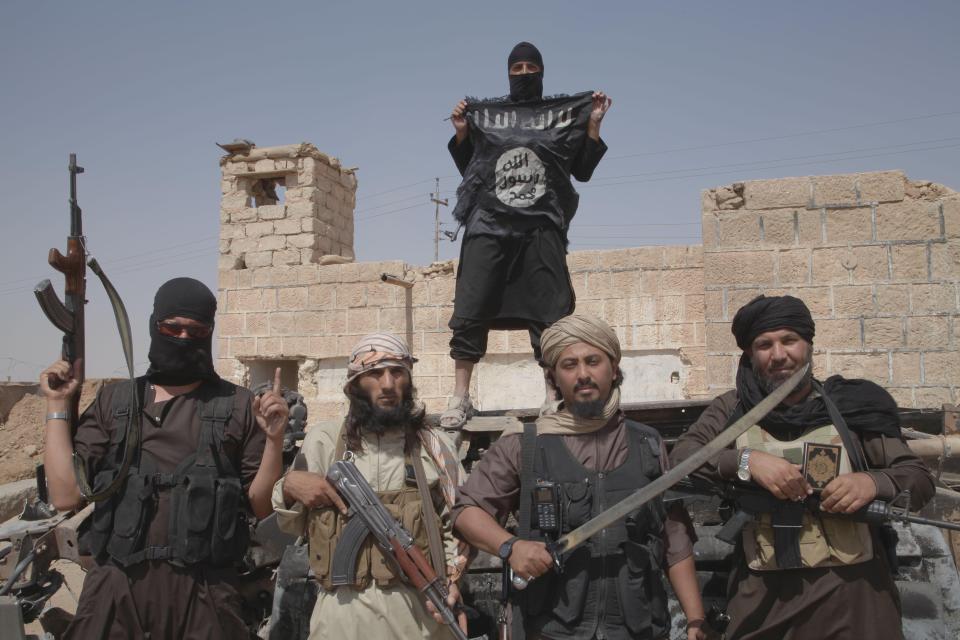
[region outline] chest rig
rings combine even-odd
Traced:
[[[659,638],[668,632],[670,623],[663,573],[665,508],[662,499],[656,498],[592,538],[565,558],[560,572],[552,571],[531,582],[527,589],[514,595],[514,638],[524,638],[527,632],[553,638],[605,637],[614,640]],[[573,530],[661,475],[659,434],[649,426],[627,420],[625,424],[628,446],[627,460],[615,469],[604,471],[587,469],[572,455],[560,435],[536,435],[535,425],[527,424],[523,433],[520,506],[518,534],[521,538],[546,541]],[[535,488],[545,481],[552,482],[559,494],[559,528],[553,535],[542,530],[533,505]]]
[[[246,499],[238,472],[223,450],[224,431],[232,412],[237,388],[220,379],[216,383],[204,383],[199,389],[198,411],[201,427],[197,448],[169,473],[162,473],[152,455],[141,447],[129,469],[122,489],[109,498],[96,504],[91,526],[84,538],[91,551],[98,558],[108,557],[122,566],[129,566],[147,560],[166,560],[179,565],[197,564],[226,565],[240,561],[249,541]],[[94,481],[95,488],[108,485],[117,475],[124,446],[124,425],[129,417],[130,395],[135,392],[143,398],[146,382],[143,377],[136,379],[136,389],[130,384],[122,382],[115,391],[111,403],[111,440],[109,450]],[[142,417],[133,420],[133,428],[141,429]]]
[[[363,591],[373,583],[382,589],[395,586],[403,582],[372,536],[367,534],[356,553],[355,578],[349,585],[337,580],[335,585],[334,557],[340,544],[349,544],[343,533],[351,517],[343,517],[336,508],[328,507],[311,510],[307,523],[310,565],[320,585],[327,591],[335,591],[340,585]],[[442,524],[439,512],[445,501],[438,485],[428,489],[420,456],[420,445],[418,440],[408,453],[404,453],[405,483],[402,489],[375,493],[391,516],[408,531],[435,571],[440,575],[445,575],[441,537]],[[342,459],[346,449],[342,430],[337,438],[334,460]]]
[[[868,561],[873,558],[873,541],[868,524],[847,518],[804,509],[798,527],[793,527],[793,534],[788,542],[777,535],[778,524],[776,514],[764,513],[744,527],[742,541],[747,564],[752,570],[763,571],[780,570],[786,568],[817,568],[856,564]],[[796,464],[802,464],[802,454],[805,443],[834,445],[841,447],[839,473],[844,474],[853,470],[847,444],[836,426],[830,424],[804,430],[798,438],[791,440],[778,440],[758,425],[752,427],[737,439],[737,449],[746,447],[775,455]]]

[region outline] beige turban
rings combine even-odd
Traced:
[[[395,366],[399,366],[411,373],[413,364],[418,360],[413,356],[406,342],[402,337],[388,333],[374,333],[362,337],[353,347],[348,366],[345,387],[353,380],[364,373],[377,369]]]
[[[551,368],[555,367],[563,350],[574,344],[583,342],[595,346],[608,354],[615,365],[619,364],[621,357],[621,350],[619,340],[613,329],[604,320],[588,314],[572,314],[559,320],[542,332],[541,341],[542,356],[545,364]]]
[[[541,338],[541,346],[544,363],[551,368],[555,367],[564,349],[578,343],[586,343],[595,346],[609,355],[615,368],[619,364],[621,357],[621,348],[615,332],[605,321],[588,314],[574,314],[562,318],[544,331]],[[582,418],[574,416],[562,403],[558,412],[540,417],[536,422],[538,434],[581,435],[596,431],[606,426],[620,410],[620,390],[618,386],[613,388],[600,415],[595,418]],[[522,426],[514,425],[503,431],[502,435],[522,432]]]

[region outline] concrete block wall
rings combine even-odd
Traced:
[[[960,400],[960,194],[935,183],[910,181],[900,171],[749,181],[702,192],[702,222],[704,258],[707,385],[711,393],[732,387],[738,353],[729,326],[736,309],[756,295],[789,293],[806,300],[816,320],[815,371],[822,378],[835,373],[871,379],[886,387],[902,406],[933,407]]]
[[[888,388],[903,406],[934,407],[960,399],[960,195],[941,185],[910,180],[899,171],[747,181],[702,192],[702,245],[573,252],[567,258],[579,310],[597,314],[614,326],[623,344],[627,401],[708,397],[732,387],[739,352],[730,333],[730,321],[737,308],[760,293],[798,295],[808,303],[817,322],[815,365],[819,378],[835,373],[872,379]],[[332,254],[352,259],[355,177],[336,160],[305,144],[253,149],[224,157],[217,367],[223,376],[241,383],[259,382],[275,364],[306,397],[312,419],[335,418],[344,407],[342,384],[347,357],[357,337],[382,329],[406,335],[419,360],[415,375],[419,393],[431,411],[442,410],[453,388],[453,364],[448,354],[456,262],[416,267],[398,261],[334,264],[321,256]],[[543,391],[525,331],[491,331],[487,358],[478,365],[471,393],[481,407],[539,406]],[[283,180],[286,202],[258,206],[262,179]],[[382,281],[384,272],[414,284],[409,290]]]
[[[326,265],[285,265],[220,271],[220,308],[218,318],[218,371],[226,377],[248,385],[252,364],[267,361],[294,361],[298,367],[299,389],[305,396],[312,419],[335,417],[345,406],[340,387],[349,350],[358,338],[372,331],[390,331],[406,336],[417,358],[415,380],[419,395],[431,411],[442,410],[453,388],[453,362],[448,356],[451,333],[446,326],[453,309],[455,262],[439,263],[423,269],[396,261]],[[678,370],[679,398],[705,394],[705,350],[703,324],[703,273],[700,247],[646,247],[604,252],[595,251],[570,253],[568,260],[580,309],[602,316],[616,328],[626,353],[640,355],[675,354],[682,364]],[[495,331],[490,334],[488,352],[490,363],[508,364],[510,373],[531,376],[532,353],[526,331]],[[520,398],[526,408],[538,406],[543,394],[538,371],[532,370],[533,387],[542,395]],[[414,283],[410,290],[381,281],[383,272]],[[482,362],[474,379],[473,397],[484,398],[477,386],[484,379]],[[637,388],[634,399],[662,400]]]
[[[326,254],[353,258],[353,213],[357,183],[353,171],[344,169],[338,160],[320,152],[312,144],[303,144],[258,148],[230,154],[222,158],[220,255],[219,264],[221,270],[236,270],[315,263]],[[270,191],[282,189],[283,202],[276,201]]]

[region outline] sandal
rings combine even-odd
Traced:
[[[439,424],[441,428],[449,430],[458,430],[462,428],[470,417],[476,413],[470,399],[469,392],[463,396],[453,396],[449,399],[447,408],[440,416]]]

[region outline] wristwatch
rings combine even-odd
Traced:
[[[737,473],[738,479],[744,482],[749,482],[751,479],[751,474],[749,466],[749,460],[751,452],[751,448],[744,448],[740,455]]]
[[[497,553],[498,557],[503,561],[506,562],[509,558],[512,553],[514,543],[519,539],[517,536],[513,536],[502,544],[500,546]]]

